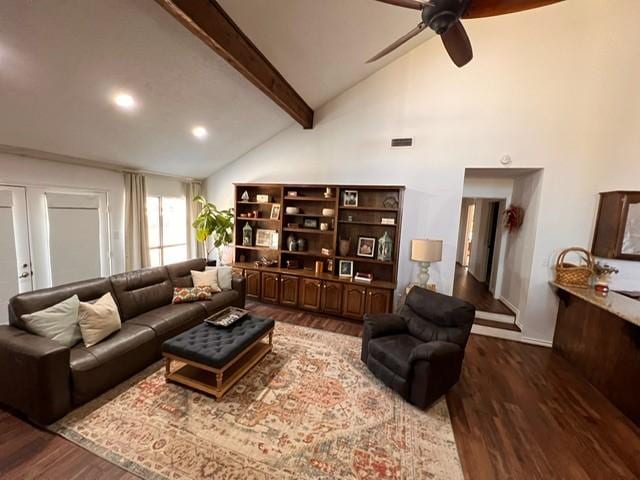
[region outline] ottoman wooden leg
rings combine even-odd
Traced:
[[[171,359],[169,358],[165,358],[165,377],[169,376],[169,375],[171,372]]]

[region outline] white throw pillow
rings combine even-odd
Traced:
[[[85,346],[90,347],[98,343],[113,333],[121,329],[121,321],[117,307],[110,293],[106,293],[93,304],[90,303],[80,302],[78,313],[78,321]]]
[[[224,267],[206,267],[206,271],[213,270],[217,270],[217,278],[218,284],[222,291],[232,290],[232,280],[233,272],[232,267]]]
[[[197,287],[211,287],[212,291],[217,293],[221,291],[221,290],[218,284],[217,269],[215,270],[195,271],[191,270],[191,274],[193,281],[193,285]]]
[[[77,294],[46,309],[29,314],[22,315],[21,319],[24,323],[27,330],[33,334],[48,338],[67,347],[71,347],[80,341],[82,337],[78,324],[78,311],[80,302]]]

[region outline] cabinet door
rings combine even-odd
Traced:
[[[320,310],[321,304],[321,282],[322,281],[308,278],[302,278],[300,284],[300,307],[309,310],[317,311]]]
[[[246,281],[246,296],[256,298],[260,298],[260,272],[255,270],[245,270],[244,274]]]
[[[365,312],[366,300],[366,289],[360,286],[354,285],[346,285],[344,288],[342,311],[342,315],[349,318],[362,319]]]
[[[371,314],[377,314],[388,313],[389,311],[391,300],[391,290],[371,288],[367,289],[366,302],[366,313]]]
[[[281,287],[280,290],[280,304],[290,306],[298,306],[298,277],[287,275],[281,275],[280,280]]]
[[[278,303],[279,299],[279,276],[277,273],[263,272],[262,273],[261,298],[263,302],[272,303]]]
[[[341,283],[335,282],[327,282],[329,281],[323,283],[322,296],[322,311],[325,313],[341,315],[342,308],[342,303],[343,287]]]

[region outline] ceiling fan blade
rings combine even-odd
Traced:
[[[394,50],[418,34],[426,28],[425,24],[421,22],[418,26],[408,33],[394,42],[390,45],[368,60],[366,63],[371,63],[381,58]]]
[[[564,0],[471,0],[470,4],[462,18],[477,18],[494,16],[512,13],[545,6],[563,1]]]
[[[468,36],[461,22],[458,21],[453,24],[450,27],[446,32],[441,35],[444,45],[449,55],[455,64],[459,67],[466,65],[473,57],[472,47]]]
[[[416,0],[376,0],[376,1],[396,6],[418,10],[422,10],[424,7],[424,3]]]

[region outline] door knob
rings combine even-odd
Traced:
[[[29,277],[30,274],[26,272],[22,273],[19,277],[21,279],[23,279]]]

